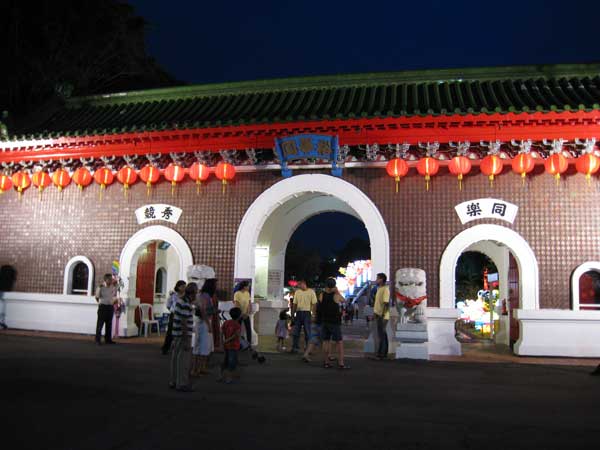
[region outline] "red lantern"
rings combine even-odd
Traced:
[[[568,167],[568,162],[566,158],[560,153],[554,153],[547,158],[544,163],[546,172],[551,173],[555,178],[558,185],[560,179],[560,175],[566,171]]]
[[[12,175],[12,182],[17,189],[19,196],[20,200],[22,195],[23,190],[27,189],[31,184],[31,180],[28,174],[23,171],[19,171]]]
[[[69,174],[66,170],[61,168],[54,172],[52,176],[52,179],[54,183],[58,188],[59,192],[65,187],[69,185],[71,181],[71,178]]]
[[[100,185],[100,200],[102,200],[102,196],[104,189],[105,191],[106,186],[112,184],[114,180],[114,174],[108,167],[103,167],[97,170],[96,170],[93,177],[96,183]]]
[[[127,192],[130,186],[130,185],[134,184],[137,180],[137,175],[136,171],[132,168],[128,166],[124,166],[119,170],[117,174],[117,178],[120,183],[124,185],[124,195],[127,196]]]
[[[50,177],[47,172],[43,171],[39,171],[34,173],[32,177],[32,183],[38,188],[40,196],[41,201],[41,195],[43,190],[50,185],[52,181]]]
[[[79,167],[81,168],[76,169],[72,177],[73,181],[75,182],[81,192],[83,189],[83,187],[87,187],[92,181],[92,176],[87,168],[83,167]]]
[[[519,153],[513,159],[511,164],[512,166],[512,170],[516,173],[521,174],[523,185],[525,182],[526,175],[534,169],[535,165],[533,158],[530,153]]]
[[[467,157],[463,156],[455,156],[450,162],[448,166],[450,173],[457,176],[459,183],[459,190],[462,190],[462,182],[463,176],[467,174],[471,169],[472,165],[470,161]]]
[[[585,174],[586,179],[590,185],[591,175],[597,172],[600,168],[600,159],[594,155],[590,153],[586,153],[577,158],[576,163],[576,168],[579,173]]]
[[[210,174],[210,169],[205,165],[197,162],[191,165],[189,170],[189,174],[190,178],[196,182],[197,186],[197,194],[201,193],[200,192],[200,188],[202,181],[207,180]]]
[[[176,164],[170,164],[165,170],[164,175],[167,180],[171,182],[172,187],[171,191],[173,197],[175,189],[177,183],[182,181],[185,175],[184,169],[180,166]]]
[[[503,169],[503,161],[499,156],[495,155],[488,155],[481,160],[480,168],[481,172],[488,176],[490,181],[490,185],[493,185],[493,181],[495,176],[501,173]]]
[[[225,188],[228,182],[228,181],[232,180],[235,176],[235,167],[228,163],[224,162],[220,162],[216,168],[215,174],[217,178],[221,180],[223,185],[223,195],[225,192]]]
[[[139,175],[142,181],[146,183],[147,189],[147,196],[149,196],[151,191],[151,186],[159,181],[160,175],[159,169],[150,165],[148,165],[141,169]]]
[[[408,164],[404,160],[399,158],[391,159],[387,164],[386,169],[388,175],[395,178],[396,186],[396,194],[398,191],[398,185],[400,178],[406,175],[409,169]]]
[[[0,194],[2,194],[6,191],[11,189],[13,185],[13,183],[10,177],[10,176],[2,174],[1,176],[0,174]]]
[[[435,158],[431,157],[426,157],[419,160],[417,164],[417,169],[419,173],[425,177],[426,183],[426,190],[429,190],[429,182],[432,176],[438,172],[439,168],[439,162]]]

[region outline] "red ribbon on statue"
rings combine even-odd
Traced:
[[[412,308],[418,305],[426,299],[427,297],[426,295],[417,298],[413,298],[405,296],[397,292],[396,293],[396,298],[401,301],[405,304],[406,308]]]

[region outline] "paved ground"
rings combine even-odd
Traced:
[[[600,378],[589,376],[589,366],[568,366],[398,361],[380,362],[352,358],[352,370],[343,372],[302,363],[290,355],[270,355],[267,365],[248,364],[238,384],[228,386],[216,382],[216,372],[195,382],[196,392],[189,394],[178,393],[167,389],[168,358],[160,355],[155,344],[96,346],[89,340],[57,339],[1,334],[0,339],[0,379],[3,389],[1,415],[3,448],[60,449],[303,449],[403,449],[456,448],[467,449],[596,448],[600,440]]]

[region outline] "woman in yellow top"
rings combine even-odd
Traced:
[[[251,311],[250,285],[249,281],[242,281],[239,285],[239,290],[235,292],[234,297],[234,303],[241,311],[240,324],[243,324],[246,331],[248,345],[251,346],[252,340],[252,336],[251,323],[249,315]]]

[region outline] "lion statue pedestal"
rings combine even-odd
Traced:
[[[395,291],[397,308],[401,318],[396,328],[396,358],[421,359],[429,359],[426,311],[427,300],[426,287],[426,274],[424,270],[413,268],[404,268],[397,271],[395,277]]]

